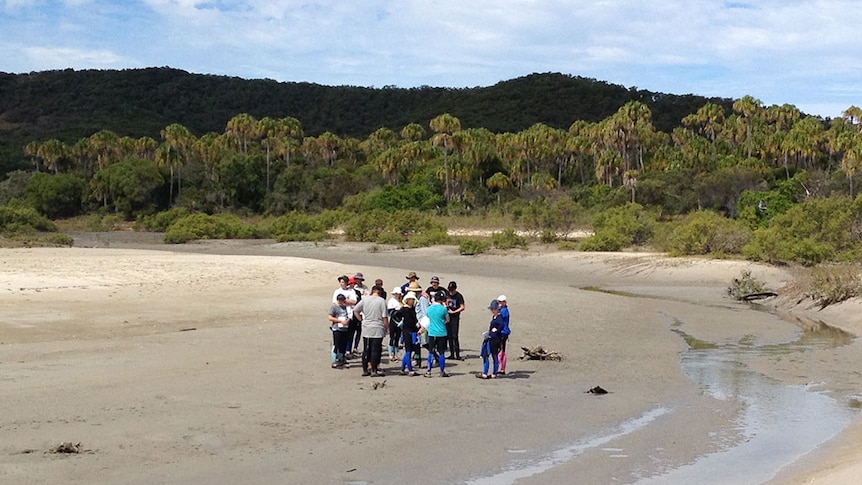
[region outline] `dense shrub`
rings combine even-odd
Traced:
[[[40,214],[34,209],[27,206],[19,205],[7,206],[0,206],[0,233],[7,236],[19,234],[31,234],[37,232],[56,232],[57,228],[55,224],[44,216]]]
[[[276,218],[269,226],[269,237],[276,239],[278,242],[295,241],[319,241],[327,238],[328,234],[322,220],[307,214],[301,214],[294,211]]]
[[[617,251],[632,245],[641,245],[648,242],[653,233],[656,222],[655,216],[650,213],[638,204],[629,203],[623,206],[614,207],[598,213],[595,217],[593,223],[595,234],[581,241],[581,249],[585,251]]]
[[[180,218],[189,215],[190,211],[184,207],[174,207],[172,209],[154,214],[139,217],[136,223],[136,228],[146,231],[157,232],[165,232],[170,225]]]
[[[862,198],[858,198],[854,201],[847,197],[834,197],[821,199],[812,199],[793,206],[786,212],[774,217],[766,228],[756,230],[752,239],[744,248],[743,254],[749,259],[774,263],[793,262],[810,265],[842,257],[842,255],[855,254],[859,251],[862,223]]]
[[[74,239],[70,236],[66,234],[58,233],[52,233],[54,234],[49,234],[44,237],[44,242],[50,245],[55,246],[63,246],[72,247],[74,244]]]
[[[258,236],[254,227],[243,222],[239,217],[228,214],[209,215],[197,213],[189,215],[178,219],[168,227],[164,238],[166,243],[183,243],[194,240],[207,239],[250,239]]]
[[[474,255],[486,252],[491,246],[490,242],[481,239],[473,238],[465,238],[460,241],[458,252],[462,255]]]
[[[712,211],[697,211],[686,216],[672,231],[666,243],[667,249],[672,255],[737,254],[741,254],[744,246],[751,240],[751,231],[741,222],[726,218]]]
[[[447,231],[443,225],[433,220],[431,216],[415,210],[407,210],[391,213],[380,210],[376,210],[353,215],[344,225],[345,240],[364,242],[377,242],[382,233],[387,232],[401,235],[404,241],[408,241],[418,235],[428,232]],[[387,236],[387,240],[393,240],[393,236]]]
[[[388,185],[380,189],[367,193],[362,193],[349,197],[345,202],[345,208],[358,212],[378,210],[393,212],[404,210],[412,210],[436,212],[445,205],[445,199],[439,194],[432,191],[426,184],[399,184],[397,185]]]
[[[508,228],[500,232],[494,232],[491,236],[491,244],[498,249],[511,249],[517,247],[525,250],[529,244],[526,238],[519,235],[513,228]]]
[[[409,241],[408,247],[426,247],[438,245],[446,245],[452,243],[452,239],[445,228],[432,228],[420,233],[415,234]]]

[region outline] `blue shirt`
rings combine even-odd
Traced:
[[[510,317],[509,310],[507,306],[500,308],[500,314],[499,314],[502,318],[502,326],[501,333],[504,335],[510,335],[510,330],[509,323]]]
[[[428,336],[435,337],[447,337],[446,318],[448,315],[448,310],[444,305],[435,303],[429,306],[427,310],[427,315],[429,319]]]

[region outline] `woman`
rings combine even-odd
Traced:
[[[395,312],[395,318],[400,318],[402,322],[401,331],[403,336],[404,352],[402,359],[401,375],[416,376],[413,365],[413,354],[414,350],[418,349],[418,338],[419,326],[415,308],[417,298],[415,292],[407,292],[402,301],[403,305],[400,309]]]
[[[499,366],[499,360],[498,355],[501,349],[502,337],[502,332],[504,324],[503,319],[500,313],[501,306],[497,300],[492,300],[488,307],[492,314],[492,316],[488,331],[483,334],[484,339],[481,353],[483,360],[483,370],[482,374],[476,376],[482,379],[497,378]],[[493,373],[489,374],[489,357],[493,358]]]
[[[389,341],[388,345],[389,361],[394,362],[398,360],[397,356],[401,337],[401,318],[396,316],[396,312],[403,306],[402,300],[401,287],[396,287],[391,291],[391,295],[387,302],[387,307],[389,315]]]

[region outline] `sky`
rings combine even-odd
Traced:
[[[862,106],[862,7],[856,0],[774,0],[754,1],[670,0],[339,0],[0,0],[0,72],[17,73],[59,69],[120,69],[168,66],[195,73],[340,86],[450,87],[454,88],[487,86],[533,73],[558,72],[656,92],[739,98],[748,94],[768,105],[792,104],[807,114],[838,118],[849,106]]]

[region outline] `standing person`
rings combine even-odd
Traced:
[[[444,295],[444,298],[440,301],[445,301],[446,290],[440,286],[440,281],[438,276],[432,276],[431,281],[430,279],[431,285],[425,291],[430,299],[428,300],[434,301],[433,295],[437,293]]]
[[[427,294],[422,289],[417,281],[412,281],[407,288],[407,292],[413,292],[417,297],[416,304],[414,305],[417,321],[421,321],[422,317],[426,316],[428,308],[430,304]],[[422,364],[421,350],[423,347],[427,347],[427,332],[422,332],[418,334],[418,339],[416,345],[414,345],[414,351],[416,362],[416,366],[421,368]]]
[[[429,322],[427,330],[429,355],[427,361],[427,370],[424,377],[431,377],[431,371],[435,360],[439,361],[440,373],[440,377],[449,377],[445,370],[445,356],[447,340],[447,335],[446,324],[448,320],[448,311],[444,304],[445,300],[445,295],[441,292],[436,292],[431,296],[432,304],[428,307],[427,314]]]
[[[401,371],[401,375],[416,376],[413,365],[413,356],[414,350],[419,353],[418,338],[419,326],[414,307],[417,299],[415,292],[407,292],[403,298],[403,305],[395,314],[395,318],[401,318],[402,322],[402,331],[404,346],[404,355],[402,358]]]
[[[390,363],[398,360],[397,356],[402,332],[403,319],[400,316],[396,317],[396,312],[403,306],[401,288],[396,286],[391,292],[391,296],[387,302],[387,308],[389,319],[389,335],[388,350]]]
[[[341,369],[346,367],[345,351],[347,344],[347,333],[349,321],[346,295],[338,293],[336,297],[336,303],[333,303],[328,314],[328,318],[333,339],[332,362],[331,367],[334,369]]]
[[[358,351],[362,332],[361,322],[357,315],[354,313],[349,331],[350,339],[348,342],[348,353],[352,347],[354,353]],[[368,288],[364,283],[364,277],[361,272],[357,272],[350,280],[351,287],[354,291],[356,295],[356,302],[358,303],[361,299],[369,294]]]
[[[483,363],[483,370],[482,374],[476,376],[483,379],[497,378],[499,366],[499,356],[502,340],[503,320],[501,313],[501,306],[497,300],[492,300],[488,307],[492,315],[488,330],[483,335],[482,353]],[[493,373],[489,374],[489,356],[493,361]]]
[[[362,360],[363,376],[385,376],[379,366],[382,354],[382,341],[387,332],[388,322],[387,305],[385,300],[380,295],[383,291],[382,287],[373,286],[371,290],[371,294],[360,301],[354,309],[354,315],[360,319],[363,344]]]
[[[407,287],[415,283],[418,287],[419,283],[418,284],[419,277],[415,271],[410,271],[406,277],[408,281],[401,286],[402,291],[402,295],[414,290],[407,289],[409,288]],[[416,293],[418,297],[418,292],[416,292]],[[421,287],[420,290],[421,292]]]
[[[459,292],[455,281],[450,281],[447,286],[448,292],[447,304],[449,320],[447,328],[449,353],[449,359],[462,360],[459,338],[460,317],[465,308],[465,301],[463,295]]]
[[[379,278],[377,280],[376,278],[374,285],[379,287],[384,288],[383,280]],[[384,289],[380,296],[385,299],[387,299],[387,294]]]
[[[501,345],[499,353],[500,369],[499,374],[505,375],[507,362],[506,346],[508,338],[510,334],[510,315],[506,296],[502,294],[496,299],[500,307],[500,313],[503,323],[503,327],[501,331]]]
[[[350,283],[351,279],[346,275],[342,275],[338,277],[339,288],[333,291],[332,304],[337,304],[337,296],[341,295],[345,296],[345,302],[347,310],[348,322],[348,326],[345,330],[345,358],[351,358],[351,343],[353,339],[353,332],[355,332],[355,326],[353,322],[353,309],[358,300],[357,294],[352,288]]]

